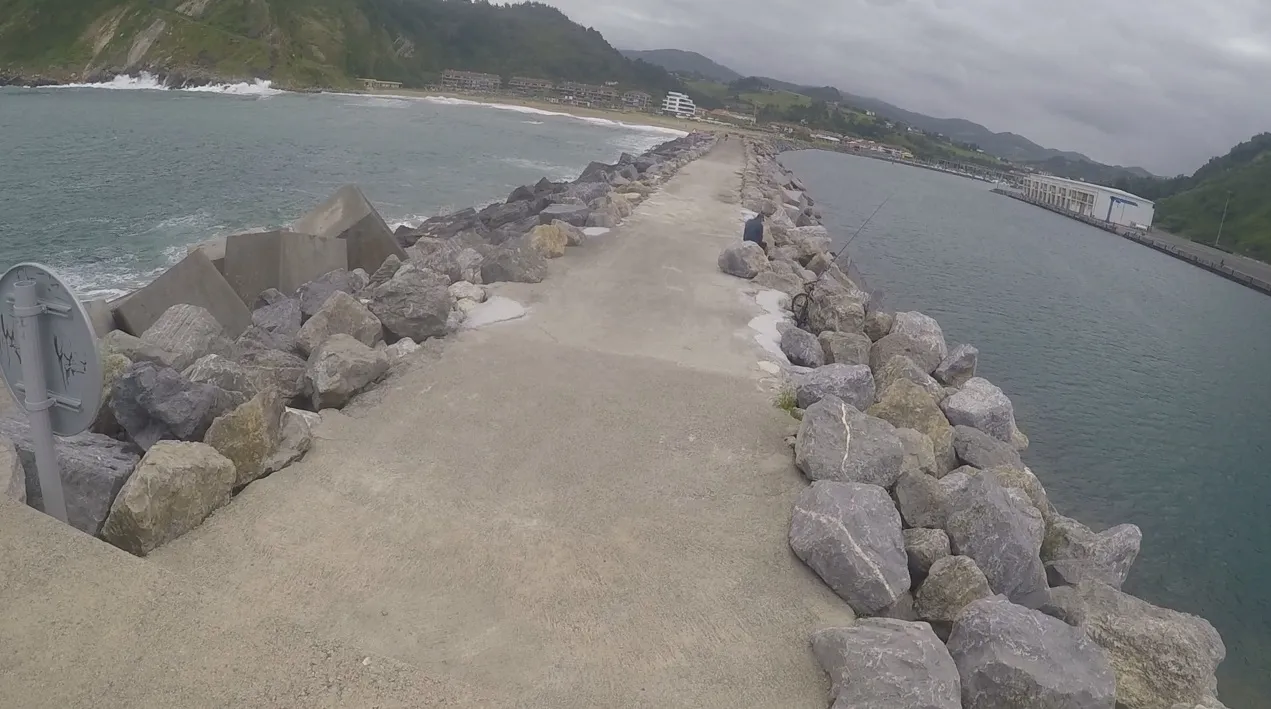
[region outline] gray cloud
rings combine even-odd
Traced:
[[[1081,151],[1103,162],[1140,165],[1163,175],[1189,171],[1256,133],[1271,130],[1271,4],[1265,0],[1071,0],[1061,4],[1013,0],[547,0],[579,22],[599,29],[616,47],[641,49],[674,48],[698,51],[741,72],[818,85],[827,84],[929,115],[967,118],[997,131],[1014,131],[1048,147]]]

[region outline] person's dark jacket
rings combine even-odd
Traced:
[[[757,216],[745,222],[743,236],[743,240],[753,242],[762,246],[764,230],[762,214]]]

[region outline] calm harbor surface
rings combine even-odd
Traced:
[[[1229,652],[1219,671],[1221,697],[1232,709],[1267,706],[1271,693],[1271,521],[1266,509],[1271,496],[1271,406],[1271,298],[1109,233],[992,193],[983,183],[851,156],[812,151],[786,154],[781,161],[801,176],[825,213],[825,223],[837,234],[851,234],[887,197],[894,195],[850,248],[870,288],[882,288],[887,308],[924,311],[940,321],[950,342],[970,342],[980,349],[980,372],[1012,396],[1020,426],[1032,439],[1024,460],[1040,476],[1059,512],[1100,528],[1128,521],[1141,526],[1145,541],[1124,590],[1158,604],[1204,616],[1220,630]]]
[[[176,91],[87,88],[0,89],[0,192],[6,209],[0,216],[0,270],[22,260],[41,260],[60,270],[83,295],[117,294],[146,283],[183,254],[186,245],[230,232],[281,227],[315,206],[345,183],[358,183],[390,223],[422,219],[448,208],[460,208],[504,198],[514,187],[546,177],[571,180],[591,160],[615,160],[622,151],[637,153],[682,133],[659,128],[633,128],[598,119],[581,119],[427,99],[356,95],[306,95],[271,92],[264,95],[229,95]]]

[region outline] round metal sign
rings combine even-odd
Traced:
[[[43,312],[28,321],[38,321],[39,338],[38,342],[47,393],[53,404],[48,410],[53,433],[60,436],[71,436],[88,429],[96,418],[102,397],[102,371],[95,332],[86,311],[63,280],[45,266],[34,263],[21,263],[10,268],[0,279],[0,371],[20,410],[25,410],[24,370],[21,351],[21,322],[15,307],[15,285],[34,281],[36,303]]]

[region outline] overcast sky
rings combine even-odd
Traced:
[[[613,45],[623,49],[676,48],[700,52],[740,72],[817,85],[831,85],[929,115],[967,118],[996,131],[1012,131],[1047,147],[1080,151],[1101,162],[1142,166],[1159,174],[1189,172],[1258,132],[1271,131],[1271,0],[1067,0],[1063,3],[1016,0],[547,0],[579,23],[599,29]]]

